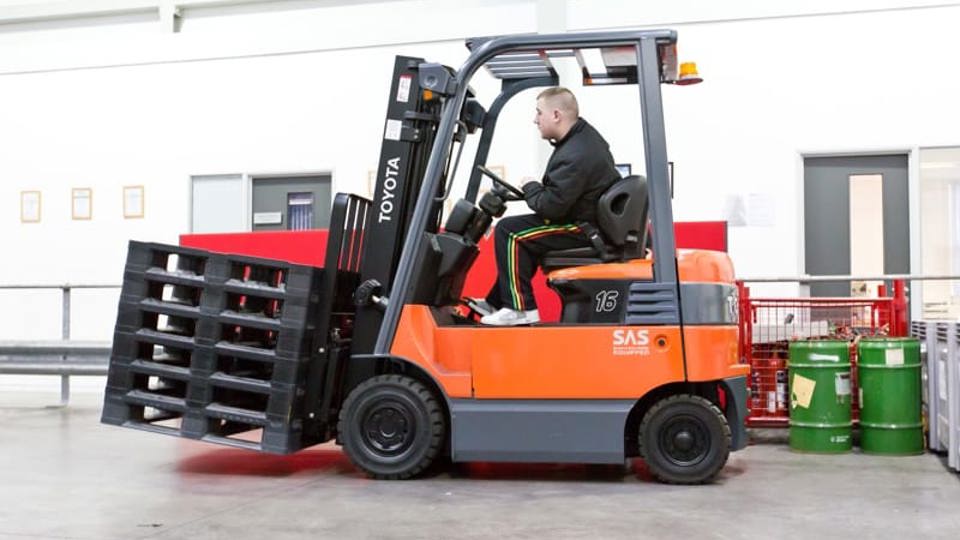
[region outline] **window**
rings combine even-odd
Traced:
[[[922,273],[928,275],[960,275],[960,147],[925,149],[920,151],[920,205]],[[960,319],[960,281],[931,280],[913,284],[915,288],[919,285],[922,297],[922,317],[928,319]]]
[[[314,210],[314,195],[310,192],[294,192],[288,194],[287,200],[288,230],[304,230],[313,228]]]

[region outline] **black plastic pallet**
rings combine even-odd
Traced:
[[[130,242],[102,417],[104,423],[276,453],[288,453],[318,442],[316,435],[303,433],[305,380],[313,362],[318,362],[316,321],[324,270],[267,259],[219,254],[161,244]],[[246,438],[234,436],[252,431]]]

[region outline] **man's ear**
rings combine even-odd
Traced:
[[[563,113],[562,112],[559,108],[556,108],[552,110],[552,120],[556,122],[560,122],[562,118]]]

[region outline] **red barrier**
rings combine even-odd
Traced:
[[[309,230],[305,231],[271,231],[236,233],[200,234],[185,234],[180,236],[180,245],[221,253],[245,255],[276,259],[294,263],[322,267],[326,248],[327,230]],[[726,251],[727,247],[726,222],[679,222],[675,224],[676,243],[678,248],[703,249]],[[492,234],[487,234],[478,245],[480,253],[466,280],[463,295],[469,297],[485,297],[495,281],[497,275]],[[547,286],[545,276],[539,270],[532,282],[542,322],[556,322],[560,318],[561,304],[558,295]]]
[[[220,253],[244,255],[281,260],[292,263],[318,267],[323,267],[328,233],[327,230],[308,230],[306,231],[267,231],[236,233],[198,234],[184,234],[180,236],[180,245]]]
[[[723,221],[703,221],[701,222],[675,222],[675,241],[678,249],[701,249],[728,252],[727,229],[727,223]]]

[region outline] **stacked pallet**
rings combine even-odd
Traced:
[[[224,255],[167,245],[130,242],[111,358],[102,421],[111,424],[275,453],[289,453],[320,441],[320,436],[306,420],[304,397],[310,374],[323,372],[315,363],[322,362],[316,333],[322,269],[265,259]]]

